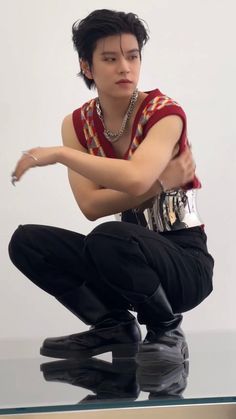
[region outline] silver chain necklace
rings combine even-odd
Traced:
[[[132,94],[129,105],[124,117],[120,128],[118,132],[114,133],[106,128],[104,120],[104,118],[99,100],[99,98],[96,98],[96,110],[99,117],[102,122],[104,130],[104,134],[106,138],[109,142],[114,143],[119,140],[119,139],[123,134],[127,126],[127,124],[129,120],[134,109],[135,104],[138,98],[138,89],[136,88]]]

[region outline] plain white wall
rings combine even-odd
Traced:
[[[97,223],[87,222],[77,207],[69,187],[65,167],[56,166],[33,170],[27,174],[15,188],[10,184],[10,175],[22,150],[39,145],[44,146],[60,144],[60,127],[62,118],[96,94],[89,91],[77,76],[78,62],[71,41],[71,26],[74,21],[85,16],[95,8],[109,8],[135,12],[149,24],[151,39],[144,49],[142,74],[139,85],[142,90],[158,88],[181,103],[187,114],[189,136],[197,162],[197,172],[204,185],[198,196],[199,211],[206,225],[209,247],[216,260],[214,280],[214,293],[197,308],[185,315],[184,326],[186,330],[195,331],[221,329],[235,329],[235,293],[236,289],[234,265],[235,245],[235,191],[234,184],[236,159],[235,146],[235,70],[234,23],[236,9],[234,0],[201,0],[197,2],[186,0],[147,0],[144,4],[135,0],[123,1],[105,0],[85,2],[74,0],[1,0],[1,22],[0,45],[1,51],[0,80],[1,85],[0,104],[1,135],[0,172],[1,209],[0,274],[0,339],[31,338],[85,330],[85,326],[51,297],[36,287],[13,267],[8,257],[7,246],[11,235],[18,224],[31,223],[49,224],[74,230],[87,234]]]

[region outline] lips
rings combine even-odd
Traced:
[[[117,82],[115,83],[117,84],[126,83],[130,83],[128,84],[132,83],[130,80],[126,79],[122,79]]]

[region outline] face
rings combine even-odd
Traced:
[[[97,43],[96,48],[93,54],[93,61],[92,68],[84,72],[86,76],[93,79],[96,85],[99,95],[106,95],[114,97],[119,97],[130,96],[136,87],[138,82],[141,64],[138,43],[136,37],[131,34],[123,34],[119,35],[110,36],[100,39]]]

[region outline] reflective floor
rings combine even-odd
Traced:
[[[182,364],[175,365],[170,362],[159,362],[153,358],[146,365],[138,365],[134,359],[112,359],[109,353],[97,358],[93,358],[86,360],[58,360],[37,355],[39,351],[40,342],[1,342],[0,355],[0,415],[16,413],[45,412],[106,408],[113,407],[178,405],[208,403],[236,403],[236,333],[212,333],[186,334],[189,350],[189,360]]]

